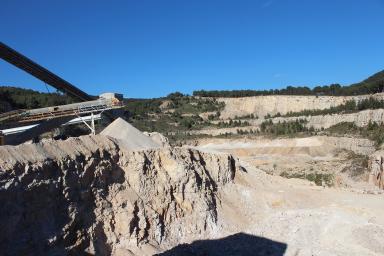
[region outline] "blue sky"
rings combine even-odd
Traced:
[[[345,85],[359,81],[384,68],[384,0],[208,0],[140,0],[112,1],[34,0],[0,0],[0,40],[87,92],[95,95],[106,91],[123,92],[125,97],[146,98],[164,96],[177,90],[187,94],[199,89],[216,90],[281,88],[289,85],[304,85],[312,87],[336,82]],[[0,84],[17,86],[46,91],[44,83],[0,60]]]

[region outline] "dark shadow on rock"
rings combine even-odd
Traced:
[[[156,255],[161,256],[174,256],[178,255],[189,256],[282,256],[286,252],[287,244],[278,242],[265,238],[243,233],[238,233],[233,235],[215,240],[202,240],[196,241],[190,244],[182,244],[162,253]]]
[[[103,162],[99,161],[89,168],[88,176],[84,175],[85,170],[77,168],[77,161],[84,164],[85,160],[80,158],[76,160],[68,159],[65,167],[59,166],[56,161],[47,161],[34,171],[25,171],[25,166],[15,167],[15,172],[19,170],[18,174],[0,173],[0,255],[86,255],[85,250],[92,243],[97,255],[108,255],[110,249],[106,243],[106,238],[102,230],[96,226],[96,217],[94,213],[96,195],[105,202],[103,207],[107,208],[112,206],[106,199],[111,184],[123,184],[125,180],[124,170],[119,167],[114,159],[105,153],[105,159],[109,159],[113,165],[104,167]],[[95,225],[95,237],[91,237],[87,232]]]

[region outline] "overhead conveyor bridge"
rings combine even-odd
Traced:
[[[89,101],[95,98],[89,95],[75,86],[56,75],[33,61],[10,47],[1,42],[0,43],[0,58],[28,73],[40,80],[50,85],[60,91],[66,93],[71,96],[82,101]]]

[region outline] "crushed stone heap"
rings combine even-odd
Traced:
[[[163,147],[169,147],[170,145],[168,138],[166,137],[162,134],[158,132],[143,132],[143,134],[149,137],[154,141],[159,144]]]
[[[158,148],[162,145],[153,140],[148,136],[147,136],[120,117],[116,119],[99,134],[111,137],[118,140],[120,146],[126,149],[131,150],[139,150],[143,149]]]

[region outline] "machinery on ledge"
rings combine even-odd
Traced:
[[[58,90],[71,96],[81,102],[71,104],[26,110],[14,110],[6,113],[0,114],[0,145],[8,144],[11,145],[16,145],[38,137],[39,135],[62,125],[66,125],[78,123],[83,123],[90,129],[92,134],[95,134],[95,128],[94,121],[101,118],[102,112],[111,119],[113,119],[113,115],[106,111],[123,108],[123,95],[115,93],[104,93],[97,97],[90,95],[46,69],[38,64],[0,41],[0,58],[35,77]]]
[[[27,110],[21,110],[4,113],[0,115],[0,122],[14,128],[0,129],[0,145],[8,144],[15,145],[22,143],[35,137],[53,128],[63,125],[68,125],[82,123],[86,125],[90,130],[92,134],[95,134],[95,120],[101,119],[101,114],[105,111],[117,109],[123,107],[123,97],[121,94],[109,93],[105,93],[100,95],[97,100],[88,101],[70,104]],[[44,125],[45,123],[50,125]]]
[[[68,116],[80,116],[84,114],[88,114],[117,108],[121,108],[123,105],[122,101],[123,96],[121,94],[109,93],[101,94],[97,100],[87,101],[83,102],[64,105],[41,108],[28,110],[21,110],[8,112],[0,115],[0,122],[24,123],[37,121]]]

